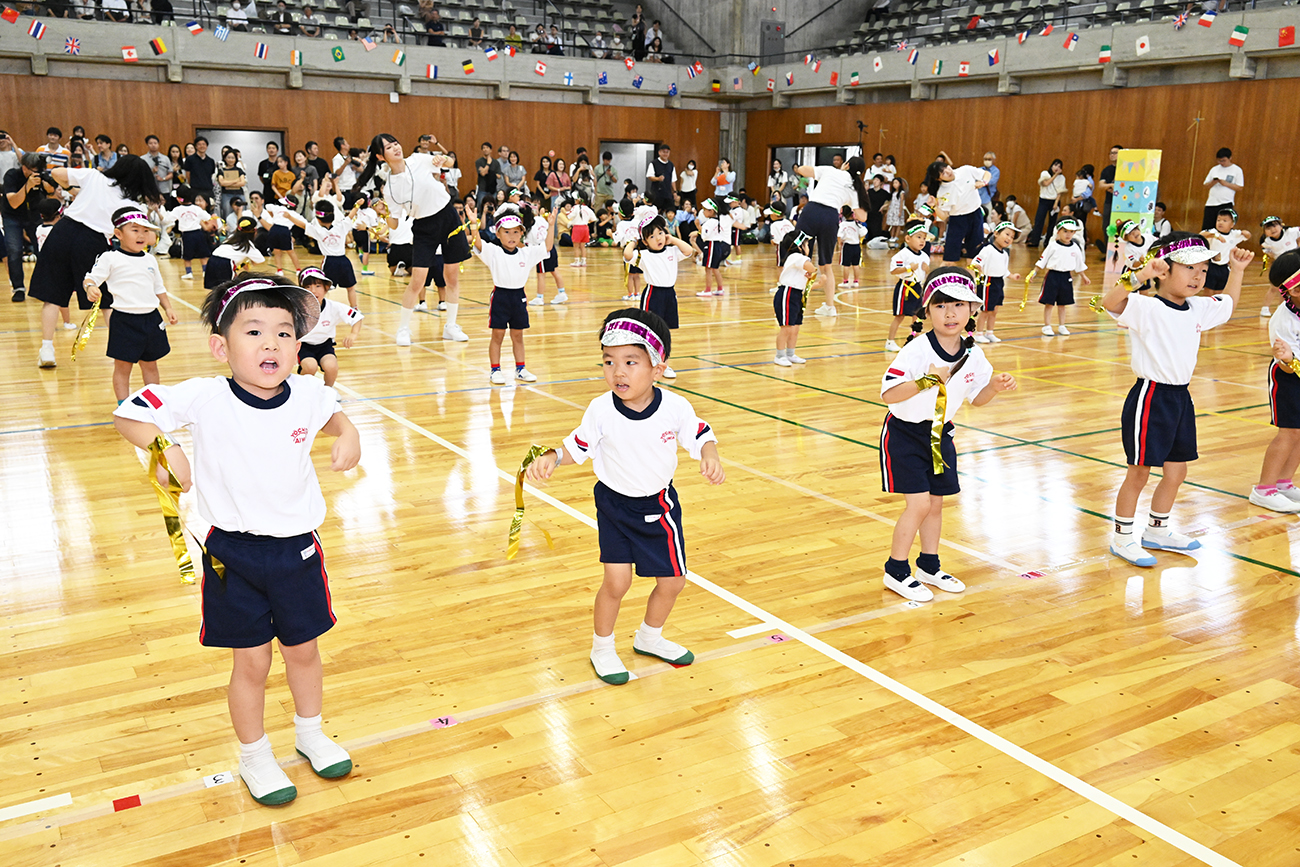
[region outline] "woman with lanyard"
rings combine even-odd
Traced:
[[[53,339],[61,308],[67,306],[73,294],[77,295],[81,310],[92,306],[81,283],[100,254],[110,249],[109,240],[113,235],[112,213],[125,206],[160,206],[163,200],[150,165],[141,157],[128,154],[103,173],[87,168],[55,168],[49,174],[62,188],[79,187],[79,192],[47,237],[31,277],[30,296],[45,303],[41,312],[42,341],[38,363],[41,368],[56,368]],[[112,298],[106,291],[101,302],[107,321]]]
[[[792,166],[792,171],[798,176],[815,179],[815,186],[807,204],[800,213],[795,230],[813,238],[815,242],[821,283],[825,297],[824,303],[814,312],[818,315],[837,316],[834,304],[835,279],[832,266],[840,221],[841,208],[848,204],[853,210],[853,219],[858,222],[867,222],[868,216],[865,206],[869,198],[863,181],[867,163],[859,156],[854,156],[846,164],[847,171],[827,166]]]
[[[945,262],[957,262],[964,257],[974,258],[984,242],[984,218],[979,190],[991,181],[991,173],[983,168],[968,165],[955,169],[944,161],[935,161],[927,168],[925,180],[927,189],[934,192],[936,219],[947,224],[943,257]]]
[[[390,174],[383,192],[393,221],[407,213],[412,219],[413,243],[410,281],[403,296],[396,345],[411,346],[410,322],[419,295],[440,248],[444,267],[446,310],[443,339],[464,342],[469,339],[456,322],[459,306],[459,264],[470,258],[469,242],[442,177],[442,169],[452,166],[452,159],[442,154],[414,154],[404,157],[400,142],[390,134],[381,134],[374,137],[369,147],[369,161],[356,182],[356,189],[362,189],[373,177],[381,161],[386,165]]]

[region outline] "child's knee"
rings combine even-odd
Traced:
[[[676,596],[684,589],[686,582],[685,575],[673,576],[658,577],[656,580],[657,587]]]
[[[320,368],[315,359],[311,358],[307,358],[305,359],[300,359],[300,366],[304,375],[311,376],[316,374]]]
[[[311,640],[295,645],[288,646],[281,644],[280,649],[281,654],[287,667],[296,667],[313,664],[319,657],[318,643],[316,639]]]
[[[245,679],[255,681],[264,681],[269,674],[272,660],[272,651],[270,642],[260,646],[248,648],[234,648],[233,654],[232,679]]]

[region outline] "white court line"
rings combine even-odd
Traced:
[[[773,628],[774,624],[766,622],[762,622],[751,626],[726,632],[730,638],[737,639],[744,638],[767,632]]]
[[[952,725],[1026,766],[1211,867],[1242,867],[1235,862],[953,711],[716,584],[693,572],[688,572],[687,578],[701,588],[750,615],[767,626],[771,626],[927,712]],[[476,460],[467,451],[372,400],[365,400],[363,405],[432,441],[468,461]],[[594,529],[597,525],[594,519],[526,483],[525,489],[540,500]],[[509,484],[515,483],[514,475],[496,468],[497,475]],[[364,397],[348,387],[335,384],[336,388],[359,400]]]
[[[71,805],[73,801],[71,793],[65,793],[60,795],[52,796],[37,800],[0,809],[0,822],[15,818],[29,815],[47,810]]]

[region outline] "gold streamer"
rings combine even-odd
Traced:
[[[1263,252],[1261,256],[1261,262],[1262,266],[1261,271],[1261,275],[1267,275],[1270,263],[1270,258],[1267,252]]]
[[[1291,361],[1282,365],[1295,374],[1300,377],[1300,358],[1293,357]]]
[[[1037,274],[1037,270],[1033,268],[1025,278],[1025,286],[1023,296],[1019,306],[1019,310],[1023,311],[1028,303],[1031,284]]]
[[[552,447],[533,444],[525,456],[516,474],[515,491],[515,502],[516,506],[509,533],[506,559],[514,559],[519,549],[524,512],[523,486],[525,473],[527,469],[535,460],[548,452],[553,451]],[[538,527],[545,537],[548,547],[554,548],[554,544],[550,535],[545,529]]]
[[[929,373],[924,375],[915,381],[920,392],[932,387],[938,387],[938,392],[936,397],[935,414],[932,422],[931,437],[932,464],[933,472],[937,475],[941,475],[945,469],[941,448],[943,429],[945,424],[946,408],[946,384],[935,374]]]
[[[79,328],[71,350],[71,359],[75,361],[79,352],[85,348],[98,321],[100,310],[100,299],[93,301],[90,311]]]
[[[163,451],[175,444],[161,434],[146,448],[150,456],[148,476],[157,496],[163,514],[165,526],[183,583],[192,584],[196,579],[195,568],[186,545],[183,526],[179,512],[179,498],[181,486],[169,466]],[[224,580],[224,565],[213,556],[212,561],[214,572]],[[157,470],[160,465],[167,471],[168,482],[165,487],[158,481]]]

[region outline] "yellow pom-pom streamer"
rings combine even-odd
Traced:
[[[165,450],[175,444],[161,434],[148,446],[149,460],[148,477],[157,495],[169,540],[183,583],[192,584],[196,579],[195,568],[187,548],[184,536],[184,530],[179,511],[180,484],[170,469],[164,454]],[[217,559],[208,554],[216,577],[224,580],[226,567]],[[165,487],[158,479],[157,470],[160,465],[166,470],[168,482]],[[200,541],[198,546],[207,554]]]
[[[921,377],[915,381],[920,392],[932,387],[938,387],[938,392],[936,397],[935,412],[931,432],[932,467],[935,474],[939,475],[943,473],[945,469],[941,448],[943,429],[945,424],[947,391],[945,383],[935,374],[929,373]]]
[[[1019,310],[1023,311],[1028,303],[1031,284],[1037,274],[1037,270],[1033,268],[1025,278],[1025,286],[1023,296],[1019,306]]]
[[[98,298],[93,304],[88,314],[79,328],[72,346],[71,359],[75,361],[79,352],[85,348],[98,321],[100,310],[100,302]]]
[[[507,551],[507,559],[514,559],[519,549],[524,512],[524,504],[523,493],[524,479],[527,468],[537,459],[548,452],[553,451],[552,447],[533,444],[525,456],[516,474],[515,491],[515,502],[516,506],[509,531]],[[545,529],[538,527],[545,537],[548,547],[554,548],[554,544],[550,535]]]

